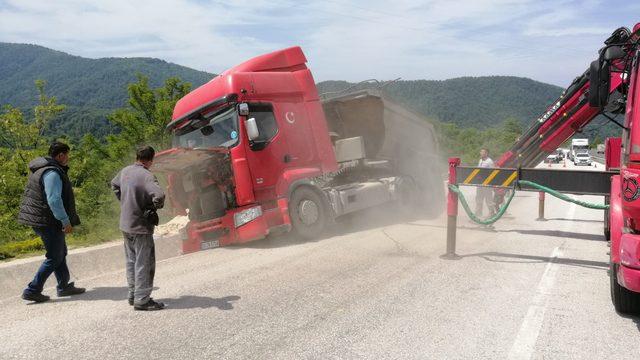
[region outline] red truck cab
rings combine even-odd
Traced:
[[[177,102],[169,128],[174,132],[173,148],[158,154],[155,167],[169,173],[169,198],[174,208],[184,213],[188,208],[191,221],[187,229],[187,240],[183,248],[183,252],[264,238],[275,226],[290,227],[286,196],[296,182],[336,170],[337,165],[312,74],[305,64],[306,59],[300,47],[293,47],[252,59],[228,70],[188,94]],[[254,119],[259,135],[253,139],[248,138],[246,125],[248,119]],[[197,163],[203,164],[200,172],[183,172]]]
[[[303,52],[299,47],[292,47],[251,59],[224,72],[179,100],[167,128],[173,133],[173,147],[156,155],[154,169],[167,174],[169,201],[179,214],[188,214],[190,220],[183,238],[183,253],[214,247],[260,239],[275,231],[295,230],[301,237],[316,237],[335,217],[402,198],[413,204],[415,197],[410,194],[419,188],[428,189],[429,197],[421,198],[433,208],[437,208],[445,193],[436,168],[437,146],[432,125],[414,113],[394,104],[378,93],[365,91],[335,98],[331,101],[321,101]]]

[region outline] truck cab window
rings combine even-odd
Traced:
[[[185,127],[176,131],[173,141],[173,145],[181,147],[190,148],[232,147],[238,143],[237,113],[233,107],[228,109],[223,109],[207,117],[203,116],[193,120]]]
[[[275,136],[278,132],[277,122],[274,115],[272,107],[270,105],[257,104],[253,105],[250,105],[250,111],[249,118],[255,118],[259,132],[259,136],[251,145],[251,150],[260,150],[267,146],[267,145]]]

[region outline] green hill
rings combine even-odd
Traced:
[[[87,132],[100,136],[116,131],[105,118],[112,110],[127,105],[127,84],[136,80],[136,74],[140,73],[148,76],[153,87],[159,86],[169,77],[176,76],[196,87],[211,79],[214,75],[152,58],[112,58],[90,59],[71,55],[35,45],[0,43],[0,105],[8,104],[29,110],[37,101],[37,92],[33,82],[37,79],[43,79],[47,82],[46,93],[57,97],[59,103],[67,105],[67,110],[53,123],[48,132],[52,135],[66,134],[76,138]],[[430,118],[445,122],[451,122],[464,127],[475,127],[481,129],[501,123],[506,119],[513,118],[525,125],[536,119],[561,92],[562,88],[525,78],[505,76],[465,77],[441,81],[420,80],[410,81],[399,81],[385,85],[385,91],[395,99]],[[355,85],[342,81],[326,81],[317,84],[321,93],[344,89]],[[372,84],[361,84],[354,87],[366,87]]]
[[[431,118],[444,122],[450,122],[465,127],[475,127],[480,129],[501,123],[509,118],[517,119],[521,124],[528,124],[539,116],[561,93],[563,89],[559,87],[525,78],[506,76],[490,76],[488,77],[465,77],[439,81],[427,80],[399,81],[383,86],[386,92],[398,101]],[[333,92],[353,86],[355,84],[339,81],[327,81],[319,84],[319,89],[321,93]],[[369,84],[356,85],[355,89],[373,85]]]
[[[472,127],[482,130],[502,123],[508,119],[515,119],[526,129],[556,100],[563,90],[557,86],[536,81],[527,78],[508,76],[486,76],[484,77],[463,77],[440,81],[428,80],[399,81],[383,85],[385,92],[397,101],[425,115],[426,117],[447,123],[453,123],[464,128]],[[605,137],[620,136],[620,128],[599,116],[583,129],[581,136],[602,141]],[[346,89],[357,89],[366,87],[379,86],[379,84],[355,84],[342,81],[326,81],[318,84],[319,91],[330,97],[333,93]]]
[[[34,82],[37,78],[47,81],[46,92],[57,97],[59,103],[69,106],[66,112],[53,123],[51,131],[57,135],[65,133],[74,137],[79,136],[88,131],[101,136],[113,130],[106,119],[106,115],[114,109],[124,106],[128,98],[126,86],[130,83],[136,81],[136,74],[140,73],[149,77],[151,86],[157,87],[170,77],[176,76],[196,87],[210,80],[214,75],[157,59],[149,58],[112,58],[90,59],[71,55],[36,45],[0,43],[0,105],[8,104],[25,109],[32,108],[37,102],[37,92]]]

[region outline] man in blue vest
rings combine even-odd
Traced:
[[[70,149],[68,145],[60,142],[53,142],[49,148],[48,157],[38,157],[29,163],[30,173],[22,200],[18,216],[18,222],[24,225],[31,226],[37,235],[42,239],[46,252],[46,259],[39,268],[34,278],[23,292],[22,296],[24,300],[33,301],[38,303],[50,300],[49,296],[42,294],[44,285],[51,273],[55,274],[57,281],[57,293],[58,297],[75,295],[84,293],[86,289],[75,287],[73,282],[69,283],[70,275],[66,262],[67,249],[65,235],[73,232],[73,227],[81,223],[76,211],[75,202],[72,185],[67,175]]]

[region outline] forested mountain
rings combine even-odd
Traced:
[[[8,104],[25,109],[31,108],[38,100],[34,80],[45,79],[47,94],[56,97],[59,104],[64,104],[68,107],[50,126],[49,135],[65,134],[76,138],[87,132],[100,136],[115,130],[105,118],[113,110],[127,105],[127,84],[136,81],[136,74],[148,75],[151,87],[158,87],[169,77],[174,76],[192,84],[194,88],[211,79],[214,75],[152,58],[114,58],[88,59],[34,45],[0,43],[0,105]],[[538,117],[563,90],[559,87],[524,78],[505,76],[465,77],[441,81],[422,80],[393,82],[385,86],[385,91],[399,102],[405,104],[429,118],[462,126],[482,129],[503,123],[507,119],[514,119],[525,126]],[[355,85],[342,81],[326,81],[318,84],[321,93],[345,89]],[[361,84],[354,87],[366,87],[372,84]],[[33,115],[25,110],[27,118]]]
[[[558,97],[563,89],[559,87],[525,78],[508,76],[487,76],[485,77],[464,77],[440,81],[429,80],[399,81],[386,84],[354,84],[341,81],[329,81],[318,84],[320,92],[330,96],[336,92],[345,89],[356,89],[368,87],[384,86],[384,91],[395,99],[430,118],[446,123],[452,123],[462,128],[472,127],[481,130],[497,126],[507,120],[515,120],[526,130]],[[599,144],[607,137],[620,136],[620,128],[600,115],[586,126],[580,137],[586,137]],[[617,120],[623,121],[620,115]]]
[[[115,109],[125,106],[128,98],[127,85],[136,81],[136,74],[148,75],[151,87],[158,87],[169,77],[178,77],[196,87],[210,80],[215,75],[152,58],[112,58],[90,59],[71,55],[36,45],[0,43],[0,105],[10,105],[24,109],[29,109],[38,103],[38,96],[34,82],[37,78],[45,80],[47,94],[57,97],[58,103],[67,105],[67,110],[50,125],[56,134],[67,134],[73,137],[77,137],[88,131],[98,135],[104,135],[113,130],[105,116]]]
[[[383,90],[398,101],[429,117],[440,121],[453,123],[465,127],[475,127],[480,129],[493,126],[511,118],[517,120],[522,124],[527,124],[537,118],[563,91],[560,87],[535,81],[525,78],[506,76],[490,76],[488,77],[465,77],[439,81],[427,80],[399,81],[385,85]],[[332,92],[354,86],[354,89],[374,86],[370,84],[364,84],[356,85],[341,81],[327,81],[319,84],[320,93]]]

